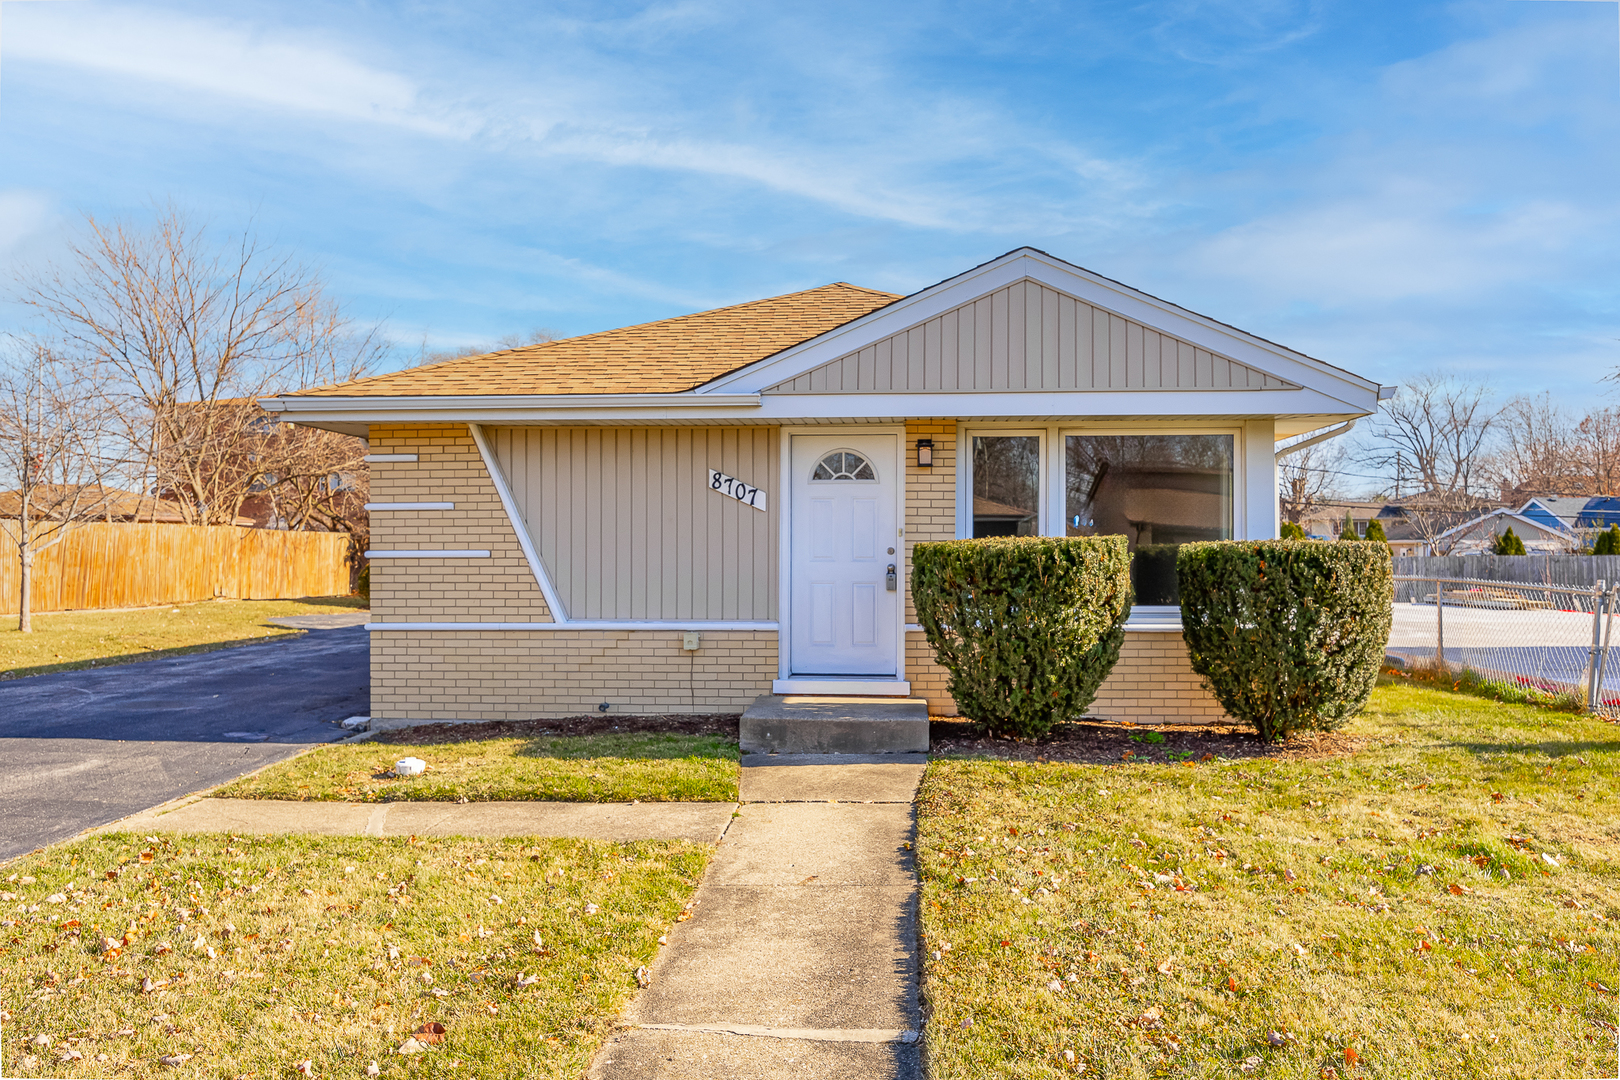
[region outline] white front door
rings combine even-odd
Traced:
[[[899,582],[891,590],[888,578],[890,567],[899,567],[897,437],[889,433],[827,436],[792,436],[791,599],[790,665],[794,676],[898,676]]]

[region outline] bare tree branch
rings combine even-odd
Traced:
[[[1380,444],[1374,451],[1374,463],[1386,468],[1412,466],[1426,491],[1441,496],[1473,494],[1482,478],[1476,475],[1482,451],[1496,426],[1499,413],[1489,405],[1490,392],[1487,386],[1463,382],[1450,375],[1426,374],[1401,387],[1399,393],[1382,408],[1373,425]]]
[[[110,436],[114,429],[114,412],[84,370],[67,363],[41,343],[24,343],[19,355],[0,364],[0,482],[7,486],[0,494],[0,532],[16,552],[20,566],[19,631],[31,632],[33,570],[37,555],[61,542],[79,524],[108,515],[111,503],[126,494],[108,486],[123,463]]]
[[[261,246],[250,232],[216,245],[205,228],[168,206],[149,230],[87,217],[85,238],[70,246],[69,267],[20,276],[21,301],[35,310],[80,360],[103,373],[127,444],[134,449],[145,490],[173,501],[189,523],[231,524],[252,492],[281,480],[272,473],[269,451],[276,439],[276,426],[254,403],[263,396],[312,384],[342,381],[364,374],[384,346],[374,333],[359,332],[326,295],[316,273]]]

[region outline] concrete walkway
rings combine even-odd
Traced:
[[[738,804],[703,802],[636,803],[487,802],[483,803],[401,802],[370,804],[207,798],[161,807],[101,827],[95,832],[227,832],[241,834],[291,834],[391,836],[466,836],[489,837],[538,836],[612,840],[685,839],[714,844],[724,833]]]
[[[398,836],[559,836],[614,840],[680,838],[720,844],[695,897],[691,920],[676,925],[652,967],[652,984],[634,1000],[622,1026],[601,1049],[587,1074],[594,1080],[758,1080],[811,1077],[821,1080],[920,1080],[914,797],[927,756],[891,754],[872,757],[749,755],[742,760],[740,803],[344,803],[202,798],[156,808],[97,829],[103,831]]]
[[[786,1077],[913,1080],[921,1075],[918,1039],[916,874],[910,844],[915,840],[912,800],[926,760],[922,754],[875,757],[746,757],[742,773],[742,805],[697,893],[692,919],[676,925],[652,969],[652,984],[631,1004],[625,1028],[610,1038],[589,1070],[593,1080],[657,1077],[714,1080]]]

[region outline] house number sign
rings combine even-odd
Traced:
[[[761,511],[766,511],[767,496],[765,492],[738,479],[711,469],[708,473],[708,485],[711,490]]]

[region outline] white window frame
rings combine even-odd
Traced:
[[[1048,535],[1051,524],[1051,498],[1050,441],[1054,428],[1043,426],[971,423],[958,425],[957,448],[957,517],[956,534],[959,539],[971,538],[973,534],[972,509],[972,467],[973,453],[971,439],[976,436],[1011,436],[1038,437],[1039,445],[1037,535]]]

